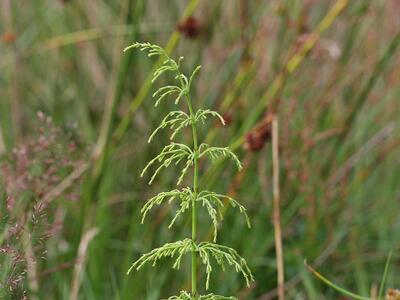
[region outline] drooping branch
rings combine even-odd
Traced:
[[[216,262],[222,269],[224,271],[227,264],[234,267],[235,271],[242,274],[246,282],[246,286],[250,286],[250,282],[254,280],[254,278],[244,258],[241,257],[234,249],[229,247],[208,242],[203,242],[197,245],[197,250],[202,261],[202,262],[206,267],[206,289],[208,289],[209,285],[210,278],[212,270],[211,258],[213,258]]]
[[[164,118],[160,124],[153,132],[150,136],[147,142],[151,142],[154,137],[160,130],[168,127],[172,130],[174,130],[170,137],[171,141],[179,131],[184,128],[190,125],[191,123],[190,117],[184,112],[182,111],[172,111],[167,114]]]
[[[149,211],[155,206],[159,206],[165,202],[170,203],[176,199],[179,199],[180,203],[180,208],[176,214],[169,227],[173,225],[178,216],[184,212],[188,207],[189,209],[192,196],[192,192],[190,188],[186,187],[181,190],[176,189],[166,192],[162,192],[153,197],[148,200],[141,210],[142,216],[142,225]]]
[[[218,295],[213,294],[209,294],[207,295],[201,296],[200,295],[199,300],[238,300],[238,298],[230,296],[230,297]]]
[[[213,117],[218,118],[222,125],[225,125],[225,121],[221,115],[217,112],[209,109],[203,110],[201,109],[197,111],[195,115],[195,121],[197,122],[201,121],[204,124],[208,116],[212,116]]]
[[[254,278],[244,258],[241,257],[233,248],[208,242],[202,242],[197,245],[190,239],[184,239],[184,240],[166,244],[158,248],[154,249],[150,252],[143,255],[137,260],[132,265],[128,271],[128,275],[133,269],[140,270],[145,264],[150,263],[154,266],[160,259],[169,257],[175,259],[173,266],[174,269],[179,269],[180,267],[183,256],[188,253],[194,251],[198,253],[203,264],[206,268],[206,289],[209,289],[209,283],[212,270],[212,266],[211,259],[213,258],[218,265],[225,271],[227,265],[232,266],[236,272],[241,273],[245,280],[248,287]]]
[[[193,299],[190,293],[189,293],[185,291],[181,291],[179,295],[172,296],[167,299],[161,299],[164,300],[191,300]]]
[[[239,300],[235,297],[229,297],[212,294],[208,294],[206,295],[202,295],[197,298],[199,300]],[[172,296],[167,299],[162,299],[165,300],[194,300],[195,298],[189,293],[185,291],[181,291],[179,295],[175,296]]]
[[[171,243],[164,244],[163,246],[154,249],[150,252],[143,255],[137,260],[132,264],[127,273],[128,275],[133,269],[140,270],[145,264],[150,263],[155,266],[158,261],[163,258],[176,258],[173,265],[173,269],[179,269],[183,256],[187,253],[192,251],[194,244],[191,239],[184,239],[184,240]]]
[[[168,168],[172,163],[179,164],[182,160],[186,158],[186,163],[184,168],[182,171],[181,175],[178,180],[178,184],[180,184],[184,177],[187,172],[188,168],[193,164],[194,154],[190,148],[184,144],[176,143],[172,143],[169,145],[165,146],[161,152],[148,163],[141,173],[141,177],[143,177],[147,170],[154,164],[158,162],[160,163],[159,167],[155,171],[150,179],[149,184],[153,182],[155,178],[162,168]]]
[[[157,45],[156,45],[149,43],[140,43],[136,42],[129,46],[124,49],[124,53],[130,49],[134,48],[138,48],[142,51],[148,51],[148,55],[149,57],[156,56],[160,56],[165,58],[165,59],[161,66],[155,71],[153,75],[152,82],[153,82],[164,73],[167,72],[180,73],[179,70],[180,63],[182,59],[181,57],[177,62],[171,58],[169,56],[164,49]]]
[[[169,95],[178,94],[173,103],[178,104],[180,100],[185,93],[185,88],[180,87],[172,85],[168,85],[158,89],[151,97],[156,98],[155,107],[157,107],[161,102],[163,100]]]
[[[200,153],[199,157],[207,156],[213,161],[217,160],[223,157],[227,157],[233,160],[239,170],[241,170],[242,166],[240,161],[236,155],[227,147],[214,147],[204,143],[200,145],[199,149]]]
[[[225,199],[232,207],[239,209],[240,213],[244,215],[247,225],[249,228],[251,227],[249,218],[246,211],[246,208],[233,198],[227,195],[220,194],[210,191],[205,190],[200,192],[195,200],[202,203],[203,207],[205,207],[212,221],[214,229],[214,243],[217,238],[218,216],[222,221],[222,214],[220,210],[223,208],[224,204],[221,199]]]

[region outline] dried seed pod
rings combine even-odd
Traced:
[[[225,125],[230,125],[232,123],[233,119],[233,114],[229,112],[227,112],[222,115],[224,122],[225,120]]]
[[[195,18],[192,16],[190,16],[183,21],[177,25],[177,31],[181,33],[187,37],[192,39],[197,37],[200,34],[201,30],[201,25],[199,21]]]
[[[9,31],[7,32],[6,32],[1,36],[1,40],[6,44],[12,44],[14,43],[16,39],[16,35],[13,32]]]
[[[386,300],[400,300],[400,290],[396,289],[388,289],[387,292],[386,296]]]
[[[246,134],[245,138],[246,142],[244,147],[249,150],[253,152],[255,152],[260,151],[263,147],[266,141],[270,139],[271,137],[271,124],[274,117],[274,113],[267,113],[263,119],[250,131]]]

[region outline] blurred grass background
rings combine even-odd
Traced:
[[[176,293],[190,284],[188,269],[184,267],[182,272],[171,271],[169,261],[127,277],[126,270],[139,255],[163,243],[176,240],[188,234],[186,220],[181,220],[176,229],[168,230],[166,224],[171,213],[167,208],[152,215],[151,222],[140,225],[139,209],[146,199],[157,192],[171,188],[176,179],[176,170],[168,169],[150,189],[139,175],[145,164],[169,139],[166,131],[155,144],[147,144],[147,136],[164,115],[170,103],[153,110],[152,91],[148,78],[156,62],[146,59],[138,50],[122,54],[122,49],[134,41],[148,41],[166,46],[173,57],[185,56],[184,69],[190,70],[197,64],[203,65],[194,97],[196,105],[220,111],[229,122],[224,129],[213,124],[202,132],[202,139],[222,145],[231,144],[246,166],[240,174],[223,161],[217,169],[202,165],[203,185],[234,195],[248,208],[253,226],[248,230],[242,219],[228,209],[221,228],[220,243],[235,247],[248,261],[257,280],[249,290],[233,271],[214,273],[211,290],[220,294],[235,295],[241,299],[276,299],[276,269],[272,215],[272,173],[271,148],[266,120],[271,112],[279,117],[280,132],[282,228],[287,299],[340,299],[338,295],[311,275],[303,265],[304,258],[334,282],[364,296],[371,296],[379,285],[388,251],[394,251],[387,282],[388,287],[399,287],[400,183],[400,104],[400,2],[396,0],[317,1],[309,0],[156,1],[134,0],[109,1],[39,0],[28,2],[0,0],[0,153],[5,155],[34,137],[38,124],[37,112],[42,111],[58,125],[75,124],[89,150],[86,162],[78,166],[81,181],[68,183],[78,187],[78,200],[69,201],[61,192],[52,203],[61,213],[62,231],[45,241],[46,259],[37,258],[38,289],[27,293],[34,299],[159,299]],[[210,229],[207,219],[202,216],[200,233],[205,239]],[[257,146],[251,138],[265,130]]]

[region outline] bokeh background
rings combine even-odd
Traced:
[[[244,299],[277,299],[272,187],[271,116],[276,116],[279,123],[281,218],[287,299],[346,299],[317,279],[304,265],[304,259],[336,284],[366,297],[376,297],[389,251],[394,251],[384,289],[399,287],[400,214],[400,55],[400,2],[396,0],[270,0],[223,0],[217,1],[195,0],[108,0],[38,0],[30,1],[0,0],[0,143],[1,163],[0,258],[1,298],[10,299],[161,299],[190,286],[188,262],[180,271],[172,271],[170,261],[164,260],[155,268],[147,267],[137,274],[126,275],[127,269],[141,254],[164,243],[186,237],[189,233],[189,219],[180,219],[175,228],[168,230],[167,225],[176,207],[165,207],[154,212],[145,224],[140,225],[140,208],[148,197],[174,186],[178,172],[173,168],[166,170],[150,188],[140,176],[141,168],[169,141],[166,130],[150,145],[146,138],[173,105],[167,102],[154,110],[151,95],[168,77],[151,86],[149,79],[156,62],[139,51],[121,52],[134,41],[149,41],[166,47],[173,57],[185,56],[184,70],[189,71],[200,64],[202,68],[193,96],[195,106],[212,108],[222,113],[228,124],[224,128],[211,122],[201,132],[201,139],[221,146],[230,145],[243,161],[244,169],[240,174],[229,163],[221,162],[217,167],[201,164],[202,186],[234,196],[247,207],[253,226],[249,230],[235,211],[227,208],[218,241],[235,248],[246,258],[257,279],[249,289],[233,270],[213,272],[211,291]],[[200,214],[200,237],[209,238],[210,225],[206,215]]]

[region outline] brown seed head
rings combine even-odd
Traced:
[[[394,289],[388,289],[387,292],[386,296],[386,300],[400,300],[400,290]]]
[[[199,21],[195,18],[191,16],[190,16],[183,21],[177,25],[177,31],[189,38],[195,38],[200,34],[201,30],[201,25]]]
[[[15,42],[16,38],[16,36],[13,32],[9,31],[7,32],[6,32],[1,36],[1,40],[5,43],[7,44],[11,44]]]
[[[246,134],[245,139],[245,149],[247,149],[253,152],[255,152],[260,151],[263,147],[266,141],[270,139],[271,137],[271,124],[274,117],[274,114],[270,113],[267,113],[263,119],[250,131]]]
[[[227,112],[222,115],[224,116],[222,116],[225,122],[225,125],[230,125],[232,123],[233,119],[233,114],[229,112]]]

